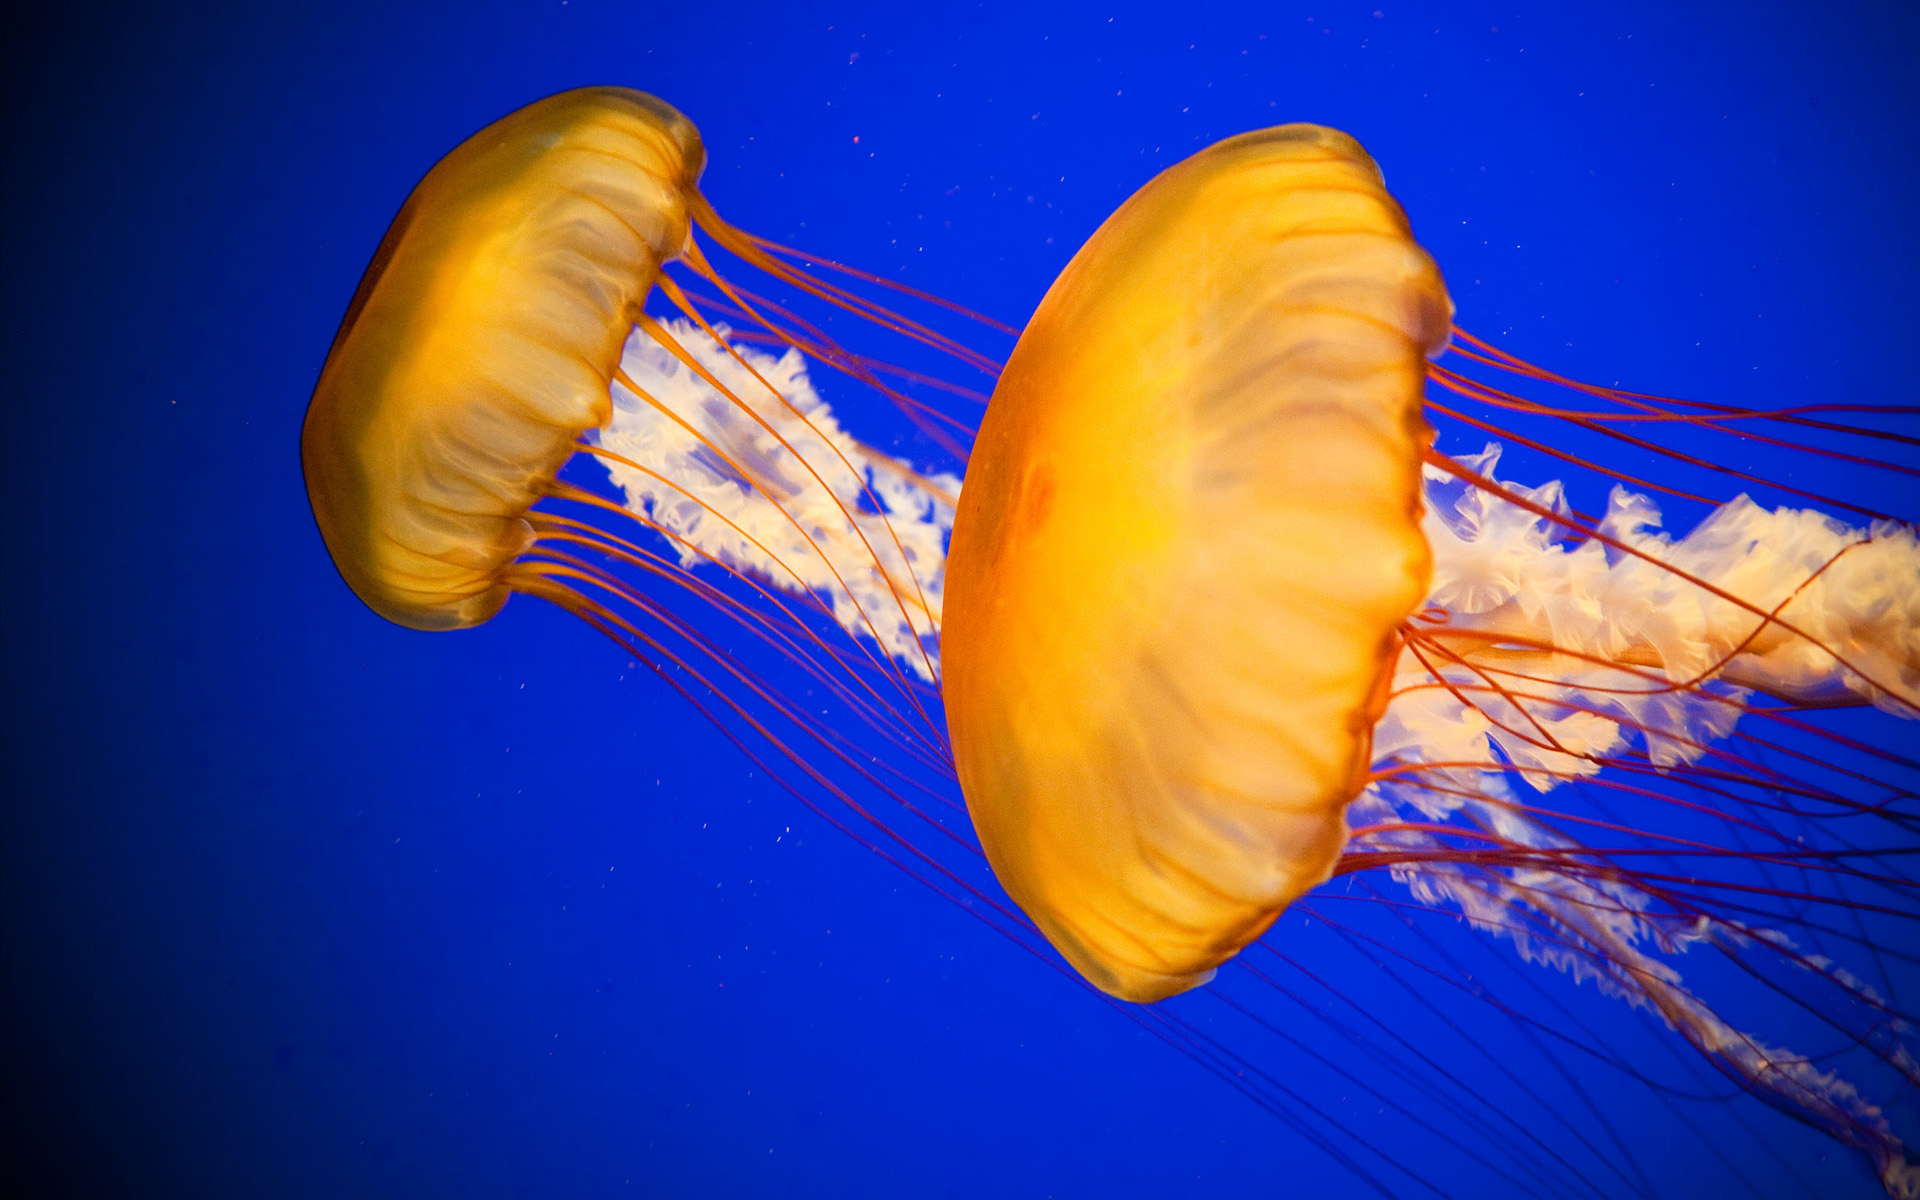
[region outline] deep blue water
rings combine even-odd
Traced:
[[[1345,127],[1369,146],[1449,280],[1463,325],[1574,375],[1751,406],[1857,399],[1911,403],[1920,116],[1910,62],[1920,25],[1908,6],[1755,4],[1118,6],[648,5],[550,0],[524,5],[86,7],[7,16],[3,288],[5,503],[14,544],[4,603],[4,1154],[8,1195],[241,1197],[723,1195],[1030,1197],[1360,1194],[1358,1178],[1205,1071],[770,790],[702,721],[577,621],[524,599],[475,633],[423,636],[377,620],[337,580],[309,518],[296,455],[300,418],[338,319],[387,221],[424,170],[479,125],[556,89],[605,81],[657,92],[697,121],[711,149],[706,191],[736,224],[1021,321],[1083,237],[1152,172],[1229,133],[1299,118]],[[1610,1122],[1662,1196],[1724,1194],[1725,1170],[1629,1080],[1589,1071],[1560,1094],[1597,1142]],[[1701,1127],[1752,1162],[1755,1131],[1800,1172],[1752,1170],[1759,1195],[1876,1195],[1852,1156],[1752,1103],[1710,1110]],[[1301,1066],[1306,1095],[1453,1195],[1520,1194],[1353,1090]],[[1495,1019],[1467,1028],[1520,1071],[1545,1070],[1532,1046]],[[1390,1021],[1409,1001],[1371,974],[1337,986]],[[1282,1071],[1301,1055],[1221,1023],[1219,1035]],[[1598,1023],[1618,1018],[1608,1004],[1535,972]],[[1754,470],[1804,470],[1798,460],[1754,455]],[[1626,1179],[1589,1169],[1598,1190],[1626,1192]],[[1396,1193],[1429,1194],[1375,1164]]]

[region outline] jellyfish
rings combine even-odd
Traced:
[[[1789,905],[1913,917],[1911,882],[1899,869],[1911,791],[1831,762],[1783,770],[1746,749],[1756,722],[1821,737],[1798,713],[1869,703],[1904,718],[1920,707],[1920,554],[1910,525],[1855,507],[1867,526],[1736,497],[1679,540],[1662,532],[1652,482],[1621,476],[1603,515],[1581,514],[1559,486],[1502,480],[1499,448],[1443,455],[1428,421],[1443,417],[1529,444],[1475,413],[1522,415],[1632,438],[1672,425],[1723,434],[1762,418],[1871,436],[1835,422],[1697,406],[1558,378],[1456,330],[1445,286],[1367,154],[1345,134],[1300,124],[1232,138],[1149,181],[1078,252],[1023,330],[733,229],[701,197],[699,133],[665,102],[623,88],[588,88],[548,98],[488,126],[432,168],[383,238],[331,348],[303,428],[303,462],[316,521],[343,579],[376,613],[413,628],[448,631],[490,620],[515,593],[560,604],[649,667],[795,799],[1290,1122],[1313,1103],[1156,1002],[1243,967],[1281,912],[1306,911],[1329,880],[1385,873],[1422,909],[1455,912],[1516,951],[1651,1013],[1743,1089],[1866,1153],[1891,1194],[1916,1194],[1903,1143],[1868,1093],[1820,1062],[1742,1031],[1686,986],[1672,959],[1696,946],[1775,973],[1905,1087],[1920,1081],[1897,1004],[1798,933]],[[978,399],[973,389],[846,349],[817,322],[719,272],[697,234],[780,286],[986,375],[993,392],[978,429],[925,394]],[[854,436],[811,380],[815,363],[883,396],[945,463],[888,454]],[[946,314],[1019,336],[1003,371],[990,355],[806,268],[901,292]],[[1509,1152],[1524,1179],[1551,1180],[1558,1156],[1522,1145]],[[1734,866],[1794,872],[1794,886],[1747,887]],[[1557,388],[1586,408],[1526,399],[1523,385]],[[1889,772],[1914,764],[1869,745]],[[1639,806],[1625,820],[1592,797]]]
[[[1512,794],[1516,774],[1538,796],[1620,761],[1632,738],[1654,769],[1696,764],[1764,695],[1798,706],[1854,701],[1920,718],[1920,550],[1911,527],[1884,520],[1862,532],[1807,510],[1768,511],[1740,496],[1679,542],[1662,536],[1649,498],[1618,488],[1599,521],[1575,519],[1556,488],[1515,488],[1496,479],[1499,447],[1456,459],[1435,452],[1424,414],[1428,364],[1449,346],[1453,304],[1368,155],[1344,133],[1292,124],[1230,139],[1162,173],[1121,207],[1073,258],[1025,328],[979,430],[952,536],[941,641],[946,708],[961,787],[996,877],[1065,957],[1100,989],[1147,1003],[1202,985],[1300,897],[1358,859],[1392,864],[1426,902],[1458,908],[1537,954],[1651,1009],[1735,1077],[1865,1150],[1895,1195],[1920,1187],[1883,1115],[1845,1080],[1733,1029],[1639,945],[1771,936],[1603,859],[1597,866],[1555,813]],[[1901,1020],[1843,970],[1830,980],[1885,1021]],[[1912,1084],[1920,1074],[1897,1046],[1885,1055]]]
[[[843,437],[829,436],[757,377],[748,393],[760,406],[724,405],[719,422],[672,412],[621,368],[622,355],[635,329],[717,393],[727,391],[711,371],[755,371],[736,351],[708,366],[642,307],[654,291],[677,298],[698,323],[679,330],[711,329],[660,267],[685,262],[744,306],[752,302],[718,278],[690,237],[693,226],[778,277],[838,299],[837,291],[781,263],[715,214],[696,188],[706,158],[696,127],[668,104],[631,89],[600,87],[564,92],[519,110],[482,130],[437,163],[410,196],[381,242],[334,339],[303,424],[302,457],[312,510],[335,565],[354,592],[375,612],[411,629],[450,630],[484,623],[516,592],[537,594],[600,619],[601,611],[563,582],[588,569],[569,562],[526,559],[543,538],[562,545],[586,536],[573,521],[532,512],[535,502],[565,490],[559,470],[612,415],[615,390],[665,415],[684,438],[661,447],[672,461],[633,462],[606,448],[611,460],[662,480],[688,505],[700,499],[671,482],[674,473],[706,474],[697,457],[760,497],[813,496],[832,516],[799,502],[773,509],[798,540],[833,524],[791,578],[805,588],[830,577],[851,620],[884,591],[908,628],[930,631],[926,599],[888,522],[861,519],[865,473],[877,469],[918,496],[941,487]],[[750,524],[732,530],[767,555],[781,533]],[[884,322],[890,315],[869,306],[855,309]],[[865,570],[847,562],[855,544]]]

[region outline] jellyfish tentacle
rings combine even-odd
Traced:
[[[861,494],[879,512],[886,511],[864,472],[856,469],[838,442],[824,437],[807,414],[802,412],[723,336],[717,332],[670,280],[661,280],[661,289],[729,358],[751,374],[766,392],[828,448],[846,471],[856,478]],[[900,594],[887,567],[846,505],[827,485],[818,468],[807,462],[765,419],[751,413],[761,427],[781,441],[782,446],[805,465],[817,484],[834,502],[887,583],[895,605],[910,625],[916,624],[907,612],[908,600]],[[937,619],[928,603],[927,594],[892,523],[882,520],[898,561],[912,583],[913,601],[930,635]],[[918,653],[918,667],[929,682],[938,675],[922,639],[913,647]],[[884,458],[870,451],[860,458]]]

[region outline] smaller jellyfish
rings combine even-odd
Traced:
[[[515,591],[543,596],[607,628],[626,628],[589,590],[631,600],[632,593],[572,551],[585,548],[654,571],[652,558],[578,518],[533,507],[553,497],[603,509],[607,503],[563,482],[560,469],[578,452],[599,455],[636,501],[636,518],[680,546],[685,566],[698,557],[770,570],[781,584],[831,594],[835,617],[865,630],[931,680],[939,580],[916,577],[916,566],[943,556],[942,533],[914,532],[953,504],[954,478],[930,478],[847,437],[815,395],[793,391],[801,348],[912,407],[913,403],[807,323],[720,278],[692,237],[693,228],[780,281],[981,366],[992,364],[918,325],[807,274],[718,218],[696,187],[706,156],[693,124],[661,100],[626,88],[596,87],[560,93],[508,115],[461,144],[428,173],[402,207],[369,265],[332,345],[303,425],[302,456],[313,513],[337,569],[358,596],[386,619],[424,631],[464,628],[489,620]],[[779,360],[736,348],[662,267],[678,262],[723,294],[704,308],[736,312],[777,335],[790,352]],[[684,314],[661,323],[643,308],[657,291]]]

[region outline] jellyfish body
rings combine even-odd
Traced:
[[[1009,360],[977,439],[953,532],[941,642],[948,725],[967,806],[998,879],[1080,971],[1109,993],[1146,1002],[1195,986],[1330,871],[1345,842],[1344,808],[1363,786],[1401,624],[1426,594],[1430,559],[1419,529],[1425,357],[1445,347],[1452,308],[1440,278],[1367,154],[1344,133],[1293,124],[1231,139],[1157,176],[1101,227],[1049,291]]]
[[[534,539],[525,515],[588,430],[606,424],[611,412],[609,389],[624,343],[663,263],[683,252],[705,151],[693,124],[663,101],[627,88],[596,87],[560,93],[492,123],[442,159],[416,187],[381,242],[338,331],[307,414],[301,448],[313,512],[335,563],[350,586],[374,611],[402,625],[429,630],[477,625],[499,610],[511,590],[504,574]]]
[[[1902,717],[1920,716],[1920,548],[1910,527],[1884,519],[1863,532],[1809,510],[1764,511],[1740,495],[1677,543],[1661,534],[1648,497],[1618,488],[1600,520],[1576,519],[1557,485],[1514,487],[1492,477],[1498,450],[1455,460],[1437,452],[1422,414],[1427,381],[1514,411],[1529,403],[1422,361],[1446,348],[1451,304],[1366,153],[1342,133],[1291,125],[1223,142],[1149,181],[1076,255],[1021,336],[982,424],[954,523],[941,638],[945,708],[966,805],[998,879],[1061,953],[1095,986],[1127,1000],[1152,1001],[1197,986],[1329,875],[1386,866],[1427,906],[1453,909],[1533,957],[1652,1011],[1742,1086],[1865,1151],[1894,1195],[1920,1194],[1899,1136],[1846,1077],[1732,1027],[1653,952],[1763,944],[1816,985],[1864,1045],[1907,1021],[1882,995],[1740,903],[1713,897],[1714,879],[1633,871],[1634,854],[1742,855],[1662,831],[1657,810],[1634,826],[1551,812],[1514,795],[1513,778],[1540,794],[1618,766],[1696,789],[1674,809],[1723,819],[1733,846],[1764,835],[1757,860],[1834,873],[1797,897],[1848,905],[1847,886],[1887,886],[1908,906],[1901,877],[1831,866],[1859,849],[1777,803],[1789,791],[1871,822],[1881,811],[1715,747],[1742,721],[1790,713],[1748,703],[1757,691],[1788,705],[1873,704]],[[1644,837],[1652,848],[1592,850],[1566,831],[1583,825]],[[1685,420],[1633,394],[1581,388],[1635,419]],[[1883,1066],[1920,1084],[1898,1038],[1875,1051]],[[1475,347],[1476,361],[1540,376]]]

